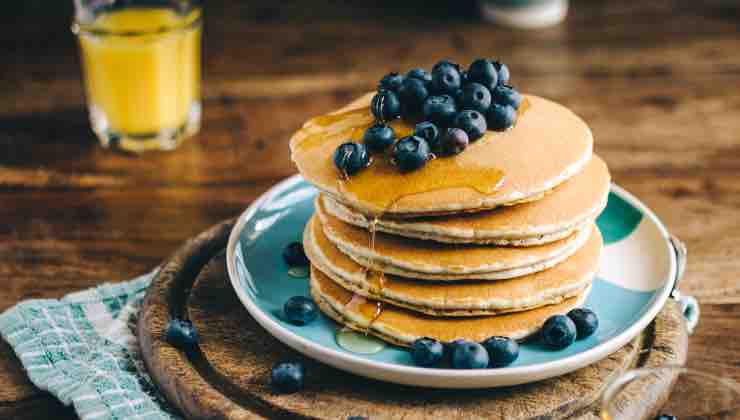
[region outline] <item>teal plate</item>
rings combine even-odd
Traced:
[[[307,326],[296,326],[286,322],[282,315],[282,306],[287,299],[296,295],[309,296],[308,279],[290,274],[281,254],[284,246],[293,241],[300,241],[303,229],[313,212],[313,201],[318,191],[296,175],[278,184],[252,204],[241,216],[231,234],[227,250],[227,262],[230,279],[239,298],[253,317],[269,332],[282,342],[312,358],[356,374],[395,383],[440,388],[476,388],[513,385],[535,381],[564,374],[600,360],[623,346],[647,326],[658,313],[671,291],[676,273],[676,258],[670,244],[668,232],[654,214],[636,198],[617,186],[612,187],[607,207],[596,222],[606,241],[599,272],[585,306],[597,311],[601,325],[596,334],[560,351],[548,350],[537,344],[535,340],[522,344],[519,358],[509,367],[496,369],[464,370],[415,367],[406,349],[388,345],[371,355],[348,350],[337,343],[338,324],[323,315]]]

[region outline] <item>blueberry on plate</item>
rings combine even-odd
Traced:
[[[379,90],[388,90],[393,92],[397,94],[405,77],[396,72],[392,72],[385,75],[380,81],[378,87]]]
[[[478,83],[469,83],[463,88],[460,103],[460,108],[473,110],[484,113],[489,109],[492,101],[492,97],[488,88]]]
[[[404,116],[420,114],[423,105],[429,94],[427,87],[424,81],[411,77],[407,77],[403,82],[399,91],[399,96],[402,106],[402,112]]]
[[[423,337],[425,338],[420,338],[414,341],[411,346],[411,357],[416,365],[425,367],[435,365],[443,359],[444,353],[444,345],[439,341],[431,338]]]
[[[498,73],[498,83],[502,85],[509,83],[510,77],[510,71],[506,65],[497,61],[492,62]]]
[[[426,140],[429,145],[432,149],[439,147],[440,138],[440,134],[439,130],[435,124],[429,121],[424,121],[416,124],[413,135],[420,137]]]
[[[377,120],[383,122],[395,119],[401,116],[401,103],[397,95],[393,92],[389,90],[381,90],[372,98],[371,105],[371,111]]]
[[[501,105],[493,103],[486,114],[487,125],[489,129],[501,131],[513,126],[517,116],[516,111],[513,107],[506,105]]]
[[[523,99],[522,95],[510,86],[504,85],[499,85],[492,91],[491,96],[493,102],[501,105],[507,105],[511,106],[516,109],[519,108]]]
[[[182,350],[190,350],[194,348],[199,341],[199,337],[191,321],[176,318],[169,321],[165,333],[165,338],[167,342]]]
[[[487,350],[489,357],[489,363],[490,367],[501,367],[506,366],[514,362],[519,357],[519,346],[517,342],[511,338],[498,336],[494,336],[489,338],[482,343],[483,347]]]
[[[396,164],[403,172],[415,170],[424,166],[430,158],[430,148],[426,140],[418,136],[410,136],[401,139],[393,146],[393,159]]]
[[[471,63],[468,72],[468,77],[470,82],[474,82],[482,85],[489,89],[493,89],[498,83],[498,72],[495,66],[490,60],[482,59],[477,59]]]
[[[484,347],[478,343],[469,341],[455,343],[452,356],[452,366],[456,369],[482,369],[488,367],[489,361],[489,357]]]
[[[291,267],[304,266],[309,265],[309,261],[304,251],[302,243],[298,242],[292,242],[283,249],[282,256],[287,265]]]
[[[299,362],[282,362],[277,364],[272,368],[271,375],[271,384],[274,390],[280,393],[293,393],[298,391],[303,388],[304,382],[304,366]]]
[[[304,296],[293,296],[286,301],[283,308],[286,319],[292,324],[302,326],[311,322],[317,318],[318,314],[318,309],[316,304],[311,299]]]
[[[438,126],[449,126],[453,119],[457,111],[457,108],[454,99],[448,95],[443,95],[439,96],[429,96],[424,103],[422,110],[423,116],[425,120],[433,122]]]
[[[431,83],[432,78],[431,74],[424,69],[420,68],[416,68],[407,72],[406,78],[412,78],[419,79],[427,85]]]
[[[568,312],[567,316],[572,320],[576,327],[578,340],[591,336],[597,329],[599,324],[598,318],[595,312],[586,308],[577,308]]]
[[[487,125],[485,117],[480,112],[473,110],[465,110],[458,113],[454,118],[452,126],[464,130],[471,142],[481,138],[485,133],[487,129]]]
[[[577,333],[576,327],[572,320],[567,315],[554,315],[547,319],[544,324],[541,332],[544,343],[549,347],[556,350],[564,349],[570,345],[575,341]]]
[[[442,152],[446,155],[455,155],[460,153],[466,149],[469,144],[469,136],[463,129],[451,127],[445,130],[441,138],[441,146]]]
[[[460,69],[458,65],[449,61],[444,60],[436,63],[432,70],[432,80],[431,84],[432,90],[436,94],[451,94],[461,87],[461,82]]]
[[[373,151],[381,151],[392,145],[396,138],[393,128],[384,124],[375,124],[367,129],[364,134],[362,140],[364,145],[369,149]]]
[[[354,175],[369,165],[370,161],[369,155],[366,147],[362,144],[349,142],[340,145],[336,150],[333,159],[336,167],[343,175],[348,176]]]

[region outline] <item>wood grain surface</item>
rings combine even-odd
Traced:
[[[498,56],[508,63],[518,88],[558,100],[579,113],[593,128],[597,152],[606,160],[616,181],[646,202],[689,247],[689,265],[681,289],[700,298],[703,316],[691,343],[688,365],[740,380],[740,341],[732,339],[740,328],[740,226],[737,222],[740,208],[740,5],[735,1],[572,1],[568,21],[557,27],[536,31],[507,30],[478,21],[472,1],[231,2],[216,0],[207,3],[204,54],[204,119],[202,133],[175,152],[134,157],[101,150],[90,131],[85,109],[75,40],[69,31],[72,1],[25,0],[4,3],[0,19],[0,274],[0,311],[26,298],[55,297],[105,281],[124,280],[151,269],[184,241],[218,221],[232,217],[277,180],[293,173],[287,150],[287,138],[308,117],[329,111],[372,87],[386,71],[428,65],[445,56],[465,63],[478,56]],[[0,417],[43,418],[43,413],[71,414],[28,382],[6,345],[0,351]]]
[[[358,414],[372,419],[538,419],[543,418],[558,419],[597,415],[599,396],[609,382],[631,367],[656,367],[668,364],[679,365],[686,361],[687,334],[679,306],[671,300],[648,329],[625,347],[599,362],[570,374],[532,384],[485,390],[436,390],[386,384],[345,373],[301,356],[272,337],[247,313],[229,283],[223,251],[231,222],[210,229],[187,243],[174,254],[150,286],[139,317],[138,332],[141,351],[151,377],[173,405],[189,418],[245,419],[254,417],[283,418],[342,419]],[[635,387],[616,404],[629,420],[652,419],[667,399],[676,376],[665,374],[655,376]],[[285,360],[302,360],[307,372],[305,389],[296,394],[282,395],[273,392],[269,383],[270,369],[277,363]],[[165,327],[173,316],[190,318],[200,334],[199,350],[186,355],[163,340]]]

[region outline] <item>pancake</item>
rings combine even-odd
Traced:
[[[312,264],[311,269],[310,290],[312,297],[324,314],[341,324],[353,329],[369,333],[393,344],[407,347],[415,340],[422,337],[430,337],[445,342],[450,342],[457,339],[464,339],[480,342],[492,336],[506,336],[517,340],[521,340],[537,332],[546,319],[555,314],[563,314],[584,303],[591,286],[586,287],[581,293],[558,304],[544,306],[527,311],[493,316],[471,317],[433,317],[384,303],[381,313],[376,318],[377,302],[362,298],[353,298],[354,294],[338,285]]]
[[[607,202],[610,185],[609,171],[604,162],[595,154],[584,169],[572,178],[557,187],[540,200],[513,206],[502,207],[492,210],[470,213],[412,219],[395,219],[379,218],[376,223],[376,229],[382,232],[419,239],[430,240],[447,243],[473,243],[506,246],[533,246],[553,242],[571,235],[577,229],[591,222],[603,209]],[[340,203],[327,195],[322,195],[323,207],[329,214],[347,223],[367,228],[372,218]]]
[[[484,279],[495,280],[516,277],[546,269],[564,260],[577,251],[587,240],[592,228],[592,224],[566,238],[546,245],[522,248],[481,245],[453,245],[407,238],[381,233],[376,233],[374,250],[370,246],[370,234],[367,230],[343,222],[326,213],[320,200],[316,202],[316,213],[320,219],[325,234],[340,250],[361,265],[365,267],[406,277],[433,280],[447,280]]]
[[[385,214],[396,217],[408,217],[478,210],[519,203],[536,199],[582,170],[592,156],[593,139],[590,129],[580,118],[562,105],[537,96],[525,95],[514,127],[504,132],[489,131],[459,155],[430,160],[424,168],[404,174],[389,163],[387,157],[375,155],[373,165],[344,181],[334,166],[332,157],[338,145],[351,139],[359,142],[366,128],[373,124],[373,117],[368,108],[373,94],[369,93],[334,113],[310,120],[292,136],[290,143],[292,160],[306,180],[340,201],[364,214]],[[400,119],[391,123],[398,137],[408,135],[414,128]]]
[[[338,250],[325,236],[318,220],[314,218],[306,227],[303,237],[305,251],[312,264],[339,285],[350,291],[366,297],[434,316],[470,316],[491,315],[532,309],[540,306],[558,303],[581,292],[591,282],[597,271],[602,247],[602,240],[598,229],[593,229],[588,242],[572,256],[565,261],[548,270],[508,280],[447,283],[420,281],[387,274],[382,280],[376,272],[369,271]]]

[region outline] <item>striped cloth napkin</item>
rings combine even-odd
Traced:
[[[46,299],[23,301],[0,315],[0,335],[10,344],[21,361],[31,381],[38,387],[51,393],[65,405],[72,404],[80,418],[85,420],[120,419],[175,419],[180,418],[154,386],[141,358],[135,332],[138,310],[143,300],[146,289],[155,273],[155,271],[127,282],[103,285],[96,288],[70,294],[59,300]]]

